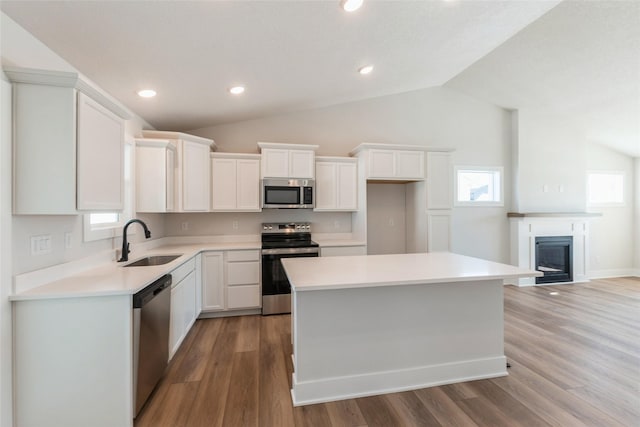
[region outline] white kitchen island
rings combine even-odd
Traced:
[[[409,254],[314,258],[285,258],[282,262],[292,287],[292,331],[294,370],[292,382],[292,398],[295,406],[422,388],[438,385],[507,375],[504,351],[503,312],[503,280],[535,276],[541,273],[512,266],[449,253]]]

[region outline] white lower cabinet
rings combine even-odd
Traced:
[[[225,309],[224,298],[224,252],[204,252],[202,255],[202,311],[206,312],[215,311],[220,311]]]
[[[172,358],[193,325],[199,313],[199,307],[196,306],[197,300],[197,288],[196,259],[193,258],[171,272],[172,277],[169,342],[169,357]]]
[[[219,252],[204,252],[202,256],[202,312],[228,311],[261,308],[260,253],[259,249],[251,250],[243,250]]]

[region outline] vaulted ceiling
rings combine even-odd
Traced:
[[[589,137],[632,155],[640,156],[640,3],[636,1],[513,1],[434,0],[430,1],[367,1],[361,10],[349,14],[340,9],[338,0],[305,1],[1,1],[2,11],[117,99],[159,129],[187,130],[303,109],[326,106],[436,86],[445,85],[507,108],[542,108],[589,124]],[[154,99],[140,99],[135,92],[151,86],[159,93]],[[229,95],[228,88],[237,84],[246,85],[246,92],[240,96]],[[374,64],[374,71],[365,77],[357,73],[359,66]]]

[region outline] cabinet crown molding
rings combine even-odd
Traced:
[[[12,83],[17,83],[42,85],[73,88],[85,94],[99,103],[121,118],[126,120],[131,119],[132,115],[128,110],[99,90],[78,73],[24,68],[12,67],[7,67],[2,69]]]
[[[394,144],[372,143],[362,143],[355,148],[348,154],[351,156],[355,156],[361,152],[365,150],[375,149],[380,150],[410,151],[440,152],[450,152],[455,151],[455,149],[443,147],[431,147],[419,145],[408,145]]]
[[[309,150],[316,151],[319,147],[318,145],[296,144],[281,143],[265,142],[258,142],[259,149],[276,149],[299,150]]]
[[[206,138],[188,134],[180,132],[170,131],[144,130],[143,129],[142,134],[144,138],[162,139],[177,140],[184,140],[192,142],[198,143],[209,146],[213,152],[218,148],[214,140]]]
[[[242,159],[261,160],[261,154],[241,153],[215,152],[210,154],[210,158],[219,158],[238,159]]]
[[[176,151],[176,147],[174,143],[170,140],[166,139],[155,139],[135,138],[136,146],[152,147],[161,148],[166,148],[173,151]]]
[[[350,163],[357,163],[357,159],[352,157],[329,156],[328,156],[316,156],[315,159],[316,162],[329,162]]]

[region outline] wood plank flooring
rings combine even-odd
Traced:
[[[505,286],[505,353],[511,365],[508,377],[461,383],[406,392],[293,408],[290,395],[291,372],[290,315],[252,316],[198,320],[173,360],[156,390],[136,421],[135,427],[292,426],[509,426],[599,426],[640,426],[640,278],[617,278],[581,284],[522,288]]]

